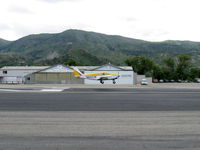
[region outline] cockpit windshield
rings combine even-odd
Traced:
[[[109,73],[105,72],[103,72],[102,75],[109,75]]]

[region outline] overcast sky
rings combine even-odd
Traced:
[[[0,0],[0,38],[11,40],[15,40],[30,34],[47,33],[58,33],[70,29],[78,29],[97,32],[114,35],[118,35],[151,41],[176,40],[183,40],[200,41],[200,0]]]

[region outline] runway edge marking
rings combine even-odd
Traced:
[[[58,89],[60,88],[54,89],[55,88],[50,88],[48,89],[25,89],[27,90],[21,89],[0,89],[0,91],[5,92],[61,92],[65,90],[66,89],[70,89],[68,88],[64,88]]]

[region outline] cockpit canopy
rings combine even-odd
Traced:
[[[109,75],[109,73],[105,72],[103,72],[99,75]]]

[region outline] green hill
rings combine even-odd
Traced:
[[[0,38],[0,49],[4,47],[5,46],[11,42]]]
[[[9,43],[0,48],[1,54],[5,53],[10,54],[8,53],[17,54],[23,56],[23,61],[25,57],[28,64],[47,64],[62,63],[66,61],[70,58],[72,58],[79,62],[79,64],[84,65],[98,65],[110,62],[117,65],[124,65],[124,60],[129,57],[141,55],[150,57],[154,59],[159,62],[162,57],[169,56],[176,56],[183,53],[193,56],[194,63],[200,65],[200,42],[182,41],[173,41],[155,42],[151,42],[135,39],[118,36],[107,35],[93,32],[89,32],[78,30],[68,30],[61,33],[55,34],[42,34],[30,35]]]

